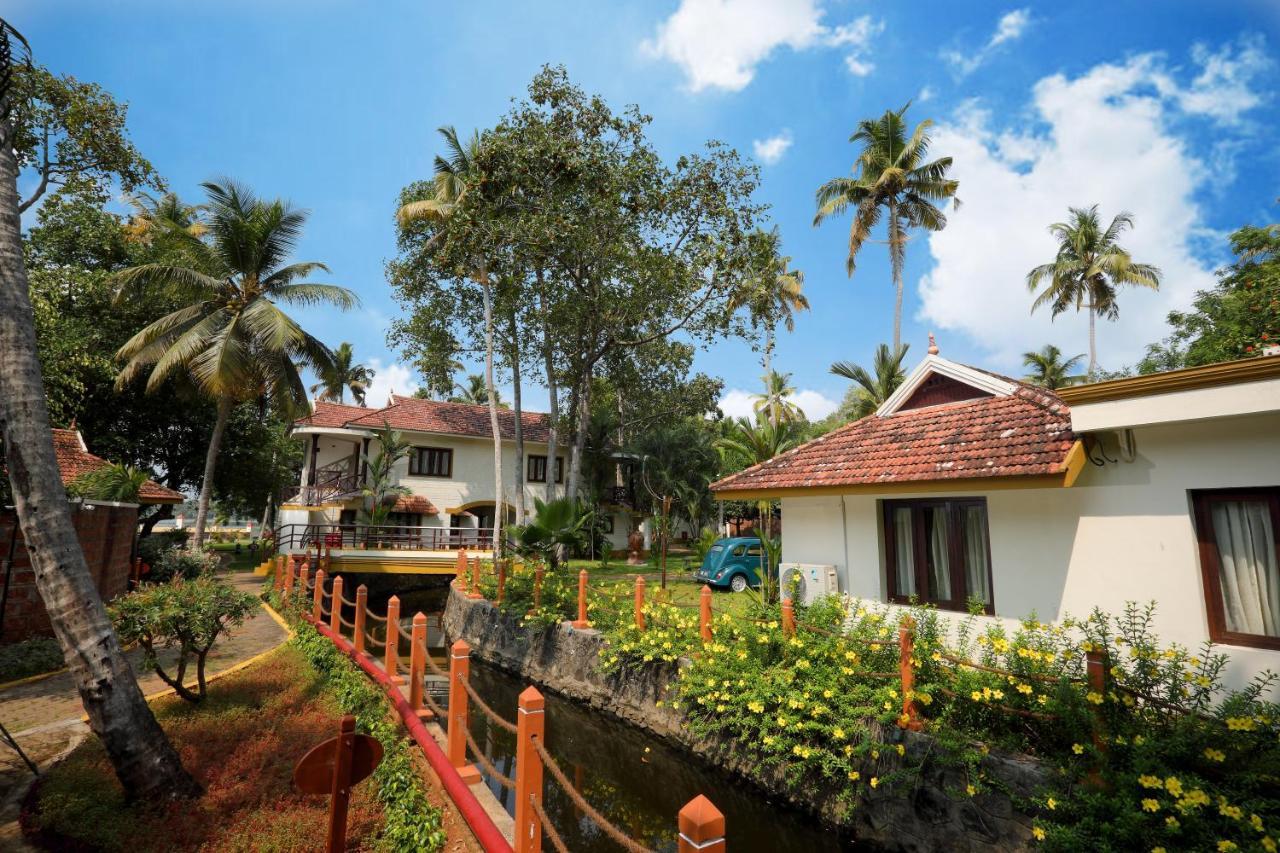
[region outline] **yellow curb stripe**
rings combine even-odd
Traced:
[[[41,680],[49,677],[67,672],[67,667],[64,665],[60,668],[5,682],[0,683],[0,692],[11,688]]]

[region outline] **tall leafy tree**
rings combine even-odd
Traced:
[[[321,381],[311,387],[312,393],[320,392],[318,399],[345,402],[345,392],[349,390],[352,394],[354,401],[361,406],[365,405],[366,392],[375,375],[374,370],[362,364],[354,363],[354,354],[352,345],[348,342],[343,342],[333,352],[332,364],[318,375]]]
[[[150,180],[150,167],[133,148],[124,131],[124,110],[99,89],[90,93],[98,108],[87,112],[66,107],[86,92],[74,82],[31,65],[25,40],[0,18],[0,428],[11,492],[39,591],[94,733],[98,736],[123,787],[129,796],[156,802],[199,794],[198,786],[185,770],[146,702],[117,639],[80,548],[54,450],[37,349],[21,232],[21,210],[32,205],[63,172],[53,172],[54,162],[69,170],[78,166],[85,179],[118,177],[125,184]],[[37,174],[37,188],[25,201],[18,196],[18,179],[25,165]]]
[[[871,370],[847,361],[839,361],[832,364],[830,373],[851,380],[854,384],[846,395],[841,407],[851,419],[860,419],[875,412],[897,389],[905,380],[905,371],[902,365],[910,345],[904,345],[891,352],[887,344],[879,344],[876,350]]]
[[[766,418],[775,423],[782,421],[800,421],[804,419],[804,413],[791,398],[795,395],[795,388],[790,383],[791,374],[781,374],[772,370],[763,375],[764,389],[763,393],[754,395],[753,410],[758,418]]]
[[[306,364],[320,373],[332,367],[332,353],[277,306],[329,304],[344,310],[359,304],[356,296],[344,287],[303,281],[326,266],[318,262],[287,263],[307,217],[281,200],[261,201],[247,187],[231,181],[205,183],[209,212],[207,240],[189,233],[178,223],[167,223],[166,239],[173,240],[175,259],[133,266],[114,275],[122,296],[158,288],[182,294],[187,305],[144,327],[119,349],[118,356],[124,363],[116,384],[123,388],[147,372],[147,390],[159,389],[169,379],[180,376],[216,402],[217,416],[209,443],[193,532],[195,545],[202,545],[219,449],[231,411],[238,402],[268,400],[283,412],[305,411],[308,403],[298,364]]]
[[[860,145],[853,176],[832,178],[817,190],[815,225],[851,209],[853,214],[846,265],[849,276],[854,274],[857,255],[881,220],[885,220],[895,294],[893,351],[900,347],[905,251],[911,229],[921,227],[931,231],[943,230],[948,220],[939,206],[948,201],[956,208],[960,203],[956,196],[958,181],[947,176],[953,161],[949,156],[929,160],[931,119],[923,121],[908,135],[905,115],[909,104],[896,111],[888,110],[879,119],[862,119],[849,141]]]
[[[1197,293],[1190,310],[1171,312],[1167,317],[1173,333],[1163,342],[1149,346],[1146,356],[1138,366],[1141,373],[1202,365],[1255,356],[1280,342],[1280,225],[1246,226],[1232,233],[1229,244],[1237,260],[1218,272],[1218,285]]]
[[[729,302],[728,309],[732,311],[745,307],[754,321],[762,326],[764,331],[763,363],[767,376],[772,370],[771,361],[774,348],[774,338],[777,325],[781,322],[788,332],[794,331],[796,313],[810,309],[809,301],[803,292],[804,272],[790,268],[791,257],[780,254],[781,241],[778,229],[767,231],[759,229],[752,235],[753,248],[757,256],[756,272],[749,280],[746,287]]]
[[[1026,280],[1028,290],[1033,294],[1043,286],[1033,302],[1031,312],[1048,304],[1053,318],[1073,307],[1078,311],[1087,307],[1089,319],[1089,348],[1088,375],[1093,376],[1098,370],[1096,339],[1096,319],[1099,314],[1110,321],[1118,317],[1117,291],[1122,284],[1159,289],[1161,271],[1153,265],[1135,262],[1118,242],[1124,231],[1133,226],[1133,216],[1127,212],[1120,212],[1103,230],[1096,204],[1086,208],[1069,208],[1068,221],[1051,224],[1048,229],[1059,243],[1055,260],[1031,269]]]
[[[1023,354],[1023,365],[1031,371],[1026,377],[1027,381],[1050,390],[1061,388],[1081,381],[1083,377],[1071,373],[1085,357],[1084,353],[1065,358],[1060,349],[1050,343],[1038,351],[1028,351]]]

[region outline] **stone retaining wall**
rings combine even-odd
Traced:
[[[598,663],[603,636],[595,630],[573,630],[567,623],[545,630],[526,630],[487,601],[470,599],[451,589],[443,623],[449,640],[466,639],[479,659],[526,678],[550,690],[610,714],[681,747],[706,762],[833,826],[852,831],[858,839],[891,851],[1011,851],[1029,847],[1031,816],[1017,811],[1009,794],[992,791],[969,797],[962,793],[968,781],[960,770],[929,759],[937,747],[933,738],[892,728],[879,733],[888,744],[903,743],[908,763],[924,765],[920,773],[909,781],[873,790],[863,783],[854,808],[840,801],[840,790],[833,787],[793,786],[786,781],[784,767],[765,767],[741,753],[729,739],[696,737],[683,728],[681,713],[655,703],[664,698],[679,669],[661,664],[623,672],[603,673]],[[1047,782],[1049,770],[1027,756],[990,754],[983,759],[981,770],[988,781],[1023,800],[1035,794]],[[900,758],[892,747],[861,770],[864,779],[891,774]]]

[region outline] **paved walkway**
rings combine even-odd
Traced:
[[[42,767],[80,742],[90,732],[82,720],[84,711],[72,678],[68,672],[62,672],[0,690],[0,721],[35,762]],[[278,645],[287,637],[287,632],[260,607],[246,622],[214,647],[207,660],[207,674],[211,676]],[[21,796],[30,780],[29,770],[9,746],[0,740],[0,849],[15,849],[7,846],[14,840],[5,836],[5,806],[14,807],[14,795]],[[126,653],[145,695],[163,692],[167,687],[152,670],[142,670],[142,650],[135,649]],[[263,579],[245,571],[223,575],[238,590],[256,595],[261,591]],[[161,662],[170,663],[177,655],[171,652],[161,652]]]

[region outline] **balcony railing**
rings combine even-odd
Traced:
[[[612,505],[632,508],[636,506],[635,493],[629,486],[614,486],[606,489],[603,496],[604,502]]]
[[[353,496],[359,493],[362,485],[359,475],[347,473],[326,473],[322,471],[315,485],[291,486],[282,493],[282,503],[297,503],[309,506],[319,505],[327,501]]]
[[[348,524],[295,524],[283,525],[276,530],[276,542],[278,550],[295,550],[326,546],[332,549],[417,551],[480,550],[492,550],[494,533],[493,528],[483,528]]]

